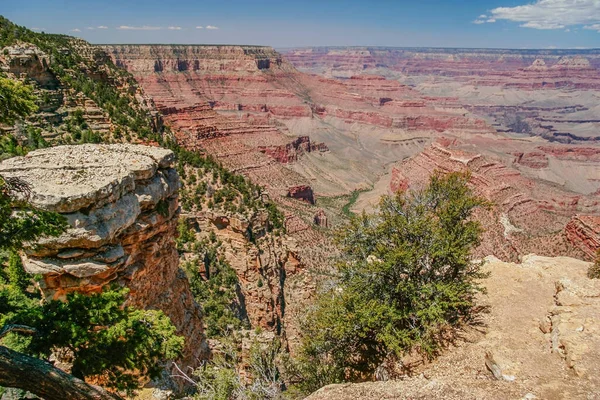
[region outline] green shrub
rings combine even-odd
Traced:
[[[428,188],[414,192],[400,192],[393,196],[385,196],[381,199],[378,214],[353,217],[347,226],[340,231],[337,239],[344,257],[338,264],[337,280],[331,282],[331,288],[322,292],[306,318],[301,353],[295,370],[303,382],[303,390],[310,391],[329,383],[370,377],[386,357],[399,358],[413,350],[432,358],[440,348],[442,334],[471,316],[476,294],[481,290],[476,281],[484,276],[480,271],[481,263],[472,263],[471,252],[479,243],[481,226],[471,218],[475,208],[486,205],[483,200],[475,197],[467,185],[468,176],[452,174],[443,177],[436,174],[431,178]]]
[[[592,279],[600,279],[600,248],[597,252],[596,258],[594,264],[589,268],[588,273],[588,277]]]
[[[215,241],[205,241],[193,243],[192,249],[198,257],[185,263],[183,267],[190,283],[190,287],[195,299],[202,308],[206,327],[206,333],[209,338],[216,338],[224,336],[232,329],[236,330],[248,325],[247,319],[243,315],[240,302],[238,297],[239,283],[237,275],[223,256],[219,254],[219,245],[215,237]],[[202,270],[199,263],[202,263]]]

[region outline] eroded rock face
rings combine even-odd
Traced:
[[[517,260],[520,256],[533,252],[547,256],[568,255],[591,260],[593,248],[598,247],[598,229],[595,220],[600,208],[600,204],[595,196],[579,195],[543,181],[530,179],[516,169],[506,166],[498,160],[486,155],[463,150],[459,141],[450,142],[441,140],[434,143],[420,154],[395,165],[390,177],[389,186],[391,191],[420,188],[425,186],[434,171],[446,173],[455,172],[468,172],[470,176],[470,184],[476,194],[495,204],[488,210],[478,210],[474,216],[481,222],[484,231],[481,244],[476,251],[477,256],[493,255],[504,260]],[[573,218],[578,214],[585,214],[589,217]]]
[[[600,248],[600,216],[592,215],[575,215],[565,227],[565,233],[569,241],[575,246],[582,250],[592,259],[595,257],[596,253]]]
[[[136,145],[89,145],[61,146],[30,152],[27,156],[8,159],[0,164],[0,174],[4,177],[20,177],[31,187],[31,204],[42,209],[61,213],[67,218],[70,228],[59,237],[40,239],[38,246],[25,247],[24,266],[29,273],[43,275],[40,287],[46,297],[62,300],[70,292],[95,293],[112,284],[129,287],[130,291],[127,303],[140,308],[164,310],[186,340],[184,365],[193,365],[207,354],[199,306],[194,301],[185,276],[179,269],[179,259],[174,240],[179,212],[178,198],[179,178],[172,166],[175,156],[170,150]]]
[[[301,185],[299,186],[293,186],[288,189],[288,197],[304,201],[310,204],[315,204],[313,191],[311,187],[306,185]]]

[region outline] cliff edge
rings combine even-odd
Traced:
[[[18,177],[29,185],[29,202],[41,209],[60,213],[67,218],[70,228],[59,237],[43,239],[25,248],[24,267],[30,274],[41,274],[40,289],[47,298],[61,299],[71,292],[95,293],[114,284],[130,288],[127,304],[143,309],[161,309],[167,314],[186,341],[182,364],[191,367],[208,352],[203,332],[200,308],[194,301],[187,279],[179,269],[179,259],[174,240],[179,215],[178,192],[180,181],[176,171],[172,168],[175,158],[171,150],[137,145],[88,145],[62,146],[33,151],[26,156],[11,158],[0,163],[0,175],[6,178]]]
[[[480,304],[489,306],[489,310],[476,325],[462,332],[456,347],[448,351],[430,364],[418,368],[414,376],[395,381],[332,385],[323,388],[309,396],[308,400],[368,399],[597,399],[600,386],[600,378],[597,373],[597,361],[600,356],[600,326],[596,317],[600,309],[600,281],[587,278],[586,273],[590,264],[573,258],[527,255],[520,264],[503,262],[494,257],[487,257],[486,269],[492,274],[481,282],[487,289],[487,294],[482,296]]]

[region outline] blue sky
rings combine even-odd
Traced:
[[[54,33],[63,33],[81,37],[93,43],[136,43],[259,44],[281,47],[333,45],[348,46],[353,45],[463,47],[544,48],[600,48],[600,0],[492,0],[488,1],[466,0],[375,0],[367,1],[347,0],[293,1],[255,0],[251,1],[231,0],[111,0],[97,1],[75,0],[0,0],[0,13],[17,24]]]

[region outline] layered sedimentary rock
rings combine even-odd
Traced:
[[[104,47],[118,65],[128,69],[165,115],[166,120],[175,128],[180,142],[189,148],[201,149],[216,156],[229,168],[242,173],[284,197],[289,186],[311,185],[317,194],[340,195],[370,185],[384,164],[417,152],[431,136],[443,131],[470,132],[493,132],[485,121],[468,116],[466,110],[450,97],[427,97],[399,82],[378,76],[356,76],[344,81],[324,78],[299,72],[272,48],[248,46],[135,46],[118,45]],[[302,157],[311,151],[324,157]],[[354,177],[348,178],[348,169],[352,170]],[[282,168],[281,163],[290,164],[288,168]],[[350,144],[348,137],[356,137]]]
[[[574,246],[582,250],[592,259],[596,256],[596,252],[600,249],[600,216],[594,215],[575,215],[565,228],[565,232],[568,239],[572,244]]]
[[[284,52],[285,58],[302,71],[318,73],[327,76],[348,78],[354,75],[377,74],[395,78],[430,96],[453,96],[468,110],[483,116],[501,131],[533,134],[562,142],[600,140],[597,133],[598,113],[598,100],[594,92],[600,89],[600,53],[596,50],[510,50],[496,49],[374,48],[332,48],[294,49]],[[514,124],[515,116],[523,119],[524,124]]]
[[[477,194],[492,202],[493,206],[488,210],[480,210],[476,215],[483,225],[482,243],[475,253],[481,256],[492,254],[504,260],[516,260],[520,256],[534,251],[544,255],[569,255],[590,258],[591,254],[588,249],[596,239],[592,230],[582,227],[567,229],[580,219],[570,222],[572,217],[579,213],[594,215],[600,214],[600,199],[594,196],[586,196],[567,191],[552,185],[525,177],[517,170],[506,166],[497,160],[481,154],[463,150],[460,142],[440,140],[416,156],[396,165],[390,181],[391,190],[423,187],[434,172],[470,172],[470,184]],[[581,246],[573,235],[580,235],[587,238],[587,245]]]
[[[307,272],[307,264],[312,264],[311,259],[304,254],[311,246],[300,246],[297,240],[289,235],[277,236],[266,233],[267,215],[259,215],[254,219],[249,221],[239,216],[234,216],[208,211],[185,215],[189,223],[195,224],[200,235],[206,237],[212,232],[220,242],[220,246],[226,259],[236,273],[238,280],[240,293],[238,306],[243,317],[247,319],[253,329],[271,334],[278,334],[284,345],[294,352],[299,342],[300,332],[298,320],[314,291],[314,284],[311,277]],[[252,240],[247,234],[250,225],[255,236]]]
[[[375,398],[396,399],[418,398],[435,399],[548,399],[559,398],[580,399],[595,398],[600,388],[600,379],[596,373],[597,361],[600,356],[600,328],[596,316],[600,309],[600,280],[589,280],[586,275],[589,263],[565,257],[551,258],[529,255],[519,264],[505,263],[491,257],[487,258],[486,269],[492,274],[481,282],[488,292],[480,298],[480,303],[489,307],[489,312],[481,315],[480,325],[461,330],[461,338],[440,357],[430,364],[417,367],[412,376],[395,381],[335,385],[327,386],[307,398],[311,400],[371,399]],[[499,376],[495,378],[487,367],[492,359]]]
[[[314,199],[314,195],[311,187],[304,185],[302,186],[296,186],[288,188],[288,197],[304,201],[310,204],[314,204],[315,203]]]
[[[65,55],[71,55],[74,51],[82,58],[77,71],[80,76],[76,78],[71,69],[66,69],[49,54],[47,54],[36,45],[22,42],[0,49],[0,69],[13,79],[25,80],[34,87],[39,111],[31,116],[30,123],[36,127],[41,128],[43,136],[50,141],[62,136],[63,140],[73,134],[73,117],[79,113],[77,123],[83,129],[105,136],[111,135],[118,127],[122,130],[126,129],[122,121],[114,122],[107,111],[90,98],[90,93],[84,94],[81,84],[74,85],[73,81],[81,80],[83,76],[91,82],[98,82],[111,86],[125,98],[132,109],[145,108],[142,101],[138,102],[134,99],[137,89],[128,75],[116,74],[115,69],[105,52],[79,39],[71,38],[68,45],[60,50]],[[19,141],[25,140],[20,130],[12,127],[13,132]]]
[[[179,269],[179,259],[174,240],[179,213],[178,192],[180,183],[177,173],[172,167],[174,155],[171,151],[159,148],[134,145],[82,145],[78,146],[62,146],[30,152],[27,156],[8,159],[0,164],[0,176],[21,178],[29,187],[31,204],[41,209],[60,213],[68,220],[69,228],[61,236],[41,239],[37,244],[26,247],[23,261],[26,270],[32,274],[41,274],[40,288],[46,297],[62,300],[70,292],[97,293],[114,284],[130,288],[127,304],[141,308],[163,310],[171,319],[180,334],[185,335],[184,365],[194,365],[206,355],[207,348],[204,339],[200,310],[189,289],[187,278]]]
[[[484,76],[496,73],[507,72],[516,70],[545,71],[549,68],[556,70],[597,68],[600,64],[600,52],[596,50],[542,50],[431,48],[354,47],[322,47],[318,48],[310,48],[290,49],[283,52],[284,56],[296,67],[303,70],[323,73],[332,76],[347,77],[361,71],[388,69],[399,71],[409,75],[440,75],[453,77]]]
[[[297,144],[299,139],[285,135],[270,116],[291,115],[310,115],[310,108],[285,88],[278,88],[272,84],[278,76],[287,74],[294,69],[283,61],[280,55],[268,47],[250,46],[123,46],[105,47],[117,64],[131,72],[165,117],[165,121],[173,128],[180,143],[190,149],[206,151],[216,157],[231,170],[246,174],[257,182],[285,195],[286,183],[305,184],[305,178],[279,165],[296,159],[305,150]],[[320,148],[316,145],[307,147],[308,151]]]

